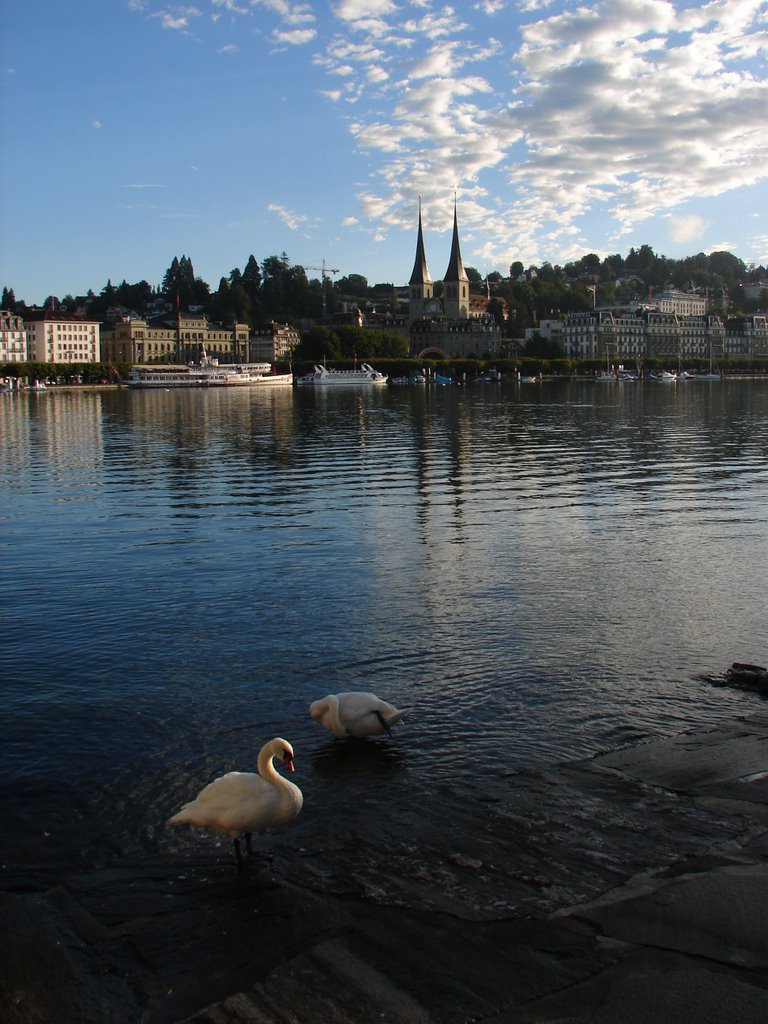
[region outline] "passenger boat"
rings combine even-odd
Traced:
[[[129,388],[162,389],[201,387],[226,387],[247,386],[268,387],[280,385],[293,385],[293,373],[277,374],[269,363],[237,364],[219,364],[218,360],[207,357],[204,353],[199,364],[179,365],[135,365],[130,371],[124,382]]]
[[[329,369],[324,366],[315,366],[313,372],[297,378],[296,383],[300,386],[327,386],[350,385],[386,385],[388,381],[388,376],[375,370],[368,363],[363,363],[359,369],[343,370]]]

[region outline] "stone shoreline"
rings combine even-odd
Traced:
[[[138,856],[107,866],[68,872],[54,886],[29,869],[4,874],[0,971],[0,1010],[5,1024],[182,1024],[364,1024],[370,1020],[396,1024],[680,1024],[686,1022],[765,1024],[768,1012],[768,712],[741,721],[634,746],[588,759],[496,779],[479,793],[444,787],[428,808],[399,801],[373,811],[355,791],[317,850],[311,817],[267,841],[275,860],[236,871],[226,846],[202,855],[194,845],[182,856]]]

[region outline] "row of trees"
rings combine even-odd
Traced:
[[[617,254],[602,259],[593,253],[560,267],[547,263],[526,268],[520,260],[511,264],[508,278],[495,271],[484,278],[474,267],[466,268],[473,290],[490,293],[488,308],[511,336],[518,336],[541,319],[559,317],[597,305],[624,305],[647,300],[657,290],[669,286],[684,290],[698,289],[707,295],[712,311],[732,314],[753,312],[766,307],[766,294],[755,300],[744,300],[740,285],[767,279],[766,267],[749,267],[729,252],[701,253],[678,261],[657,255],[649,245],[643,245],[623,257]],[[324,313],[331,318],[344,302],[358,305],[364,312],[374,308],[382,315],[395,317],[401,311],[395,286],[390,283],[370,285],[363,275],[351,274],[332,281],[329,277],[309,278],[303,265],[293,264],[285,252],[259,262],[251,254],[242,270],[237,267],[221,278],[215,291],[201,278],[196,276],[189,256],[174,257],[158,289],[143,281],[133,284],[124,281],[115,287],[109,280],[98,295],[91,291],[83,298],[50,296],[44,305],[72,310],[84,306],[88,315],[104,321],[110,308],[122,306],[144,316],[163,298],[171,309],[200,307],[212,321],[221,323],[246,322],[252,325],[271,320],[294,323],[305,321],[322,322]],[[2,308],[23,314],[27,307],[7,286],[2,292]],[[504,321],[502,299],[506,302],[511,316]],[[435,282],[435,295],[441,295],[441,282]]]

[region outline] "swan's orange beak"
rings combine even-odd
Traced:
[[[290,772],[294,772],[295,768],[293,758],[286,752],[283,757],[283,761],[286,766]]]

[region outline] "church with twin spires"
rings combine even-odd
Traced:
[[[494,317],[487,312],[488,295],[471,294],[469,280],[463,265],[459,239],[457,205],[454,201],[454,219],[451,248],[448,266],[443,278],[441,299],[436,297],[427,262],[423,235],[421,201],[419,200],[418,228],[415,261],[409,284],[409,310],[408,319],[411,352],[420,356],[433,355],[439,357],[483,357],[500,355],[501,330]]]

